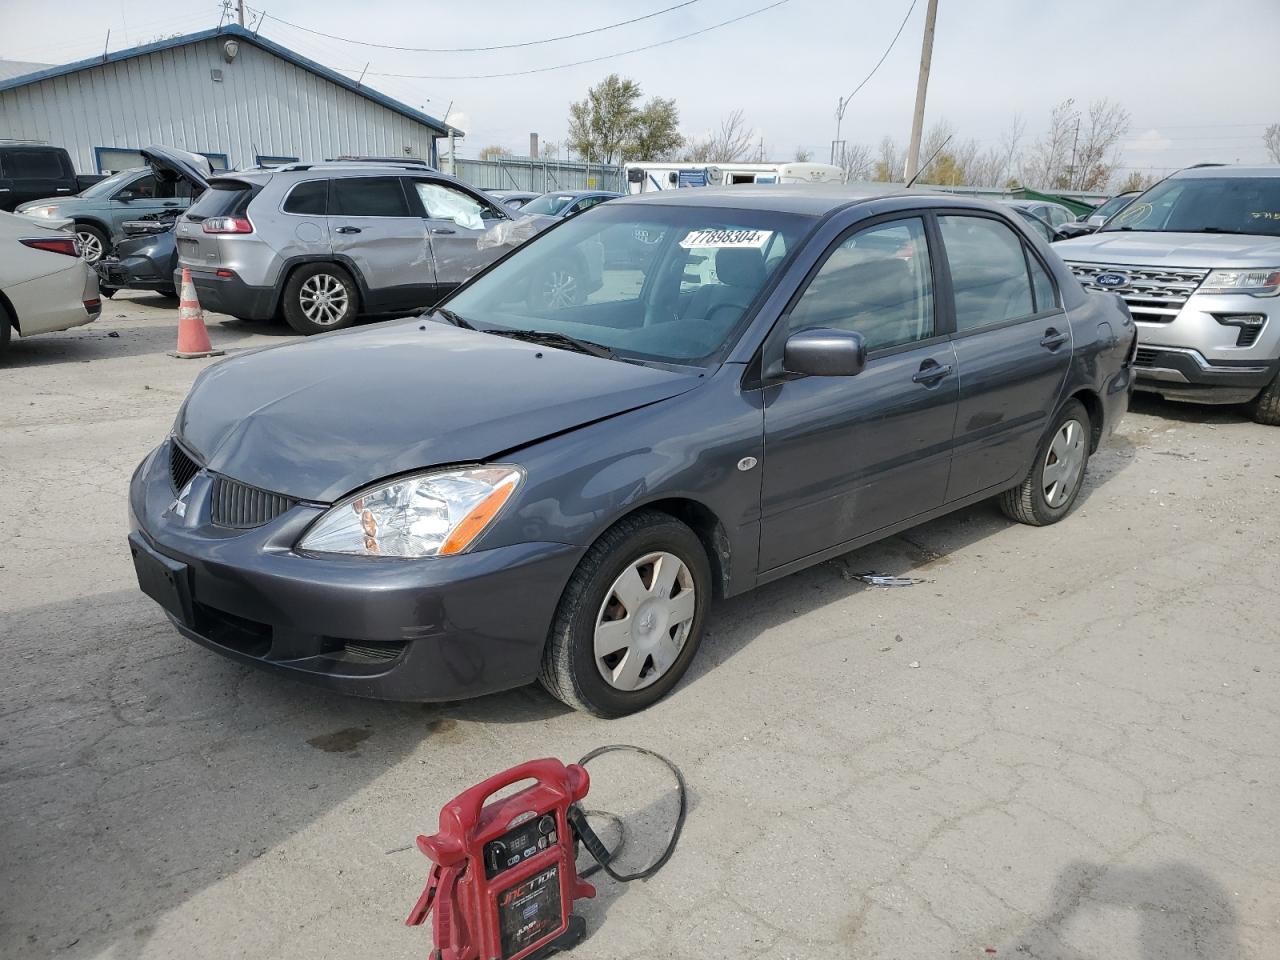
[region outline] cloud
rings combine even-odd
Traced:
[[[1126,144],[1126,149],[1138,152],[1157,152],[1167,150],[1174,145],[1169,138],[1165,137],[1156,128],[1151,128],[1138,135]]]

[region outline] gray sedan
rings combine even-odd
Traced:
[[[226,359],[204,371],[179,411],[173,431],[140,465],[130,487],[130,544],[140,584],[185,636],[227,657],[356,695],[411,700],[453,700],[539,681],[566,704],[607,717],[653,705],[682,678],[703,639],[713,597],[729,597],[966,505],[994,497],[1012,519],[1037,526],[1057,522],[1073,508],[1092,454],[1128,409],[1136,329],[1118,297],[1087,294],[1051,249],[1009,210],[963,198],[910,195],[868,197],[842,190],[775,186],[675,191],[619,200],[559,223],[469,282],[424,316]],[[564,263],[591,256],[604,265],[600,286],[579,301],[549,303],[538,291]]]

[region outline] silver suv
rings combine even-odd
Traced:
[[[1139,330],[1136,387],[1173,400],[1223,404],[1246,403],[1257,422],[1280,426],[1280,167],[1214,166],[1183,169],[1140,195],[1093,235],[1058,242],[1054,247],[1088,290],[1117,292],[1127,303]]]
[[[416,164],[350,162],[290,165],[213,177],[208,190],[177,223],[178,264],[174,284],[180,283],[182,267],[189,268],[201,302],[206,308],[244,319],[269,319],[280,313],[300,333],[309,334],[349,327],[360,315],[401,313],[430,305],[509,250],[511,245],[542,226],[531,221],[526,231],[511,230],[516,216],[489,198],[457,180]]]

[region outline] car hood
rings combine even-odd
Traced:
[[[326,335],[224,361],[207,369],[197,380],[179,414],[175,430],[183,443],[203,458],[209,469],[257,487],[305,500],[329,503],[372,481],[413,470],[448,464],[484,461],[546,437],[684,393],[702,382],[697,372],[678,372],[580,354],[413,318],[363,330]]]
[[[167,174],[171,176],[176,175],[191,181],[200,189],[207,189],[209,178],[213,175],[212,166],[209,160],[204,156],[159,145],[152,145],[139,151],[153,171],[159,175]]]
[[[1095,263],[1198,268],[1237,267],[1280,267],[1280,237],[1200,233],[1104,231],[1087,236],[1060,241],[1053,248],[1064,260]]]

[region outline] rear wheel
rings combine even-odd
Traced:
[[[1249,412],[1254,421],[1262,425],[1280,426],[1280,375],[1276,376],[1259,394],[1249,405]]]
[[[74,229],[76,236],[80,243],[82,257],[88,263],[95,264],[110,251],[110,243],[105,233],[96,227],[88,224],[76,224]]]
[[[642,710],[662,698],[679,682],[700,645],[711,588],[710,566],[701,542],[690,528],[665,513],[646,511],[627,517],[605,532],[586,554],[564,590],[544,653],[539,680],[548,691],[570,706],[603,717],[616,717]]]
[[[283,301],[283,311],[288,324],[299,333],[308,335],[346,328],[354,323],[358,310],[358,297],[355,283],[345,269],[333,264],[307,264],[297,269],[290,277],[285,287]]]
[[[1089,415],[1081,403],[1071,399],[1059,412],[1050,430],[1042,441],[1029,474],[1019,486],[1007,491],[1000,496],[1000,507],[1009,518],[1028,525],[1041,526],[1055,523],[1067,514],[1075,503],[1083,483],[1089,457],[1092,435]]]
[[[586,281],[581,263],[577,258],[567,258],[552,263],[546,272],[534,277],[530,285],[527,300],[528,307],[537,312],[562,309],[566,307],[580,305],[586,301]]]

